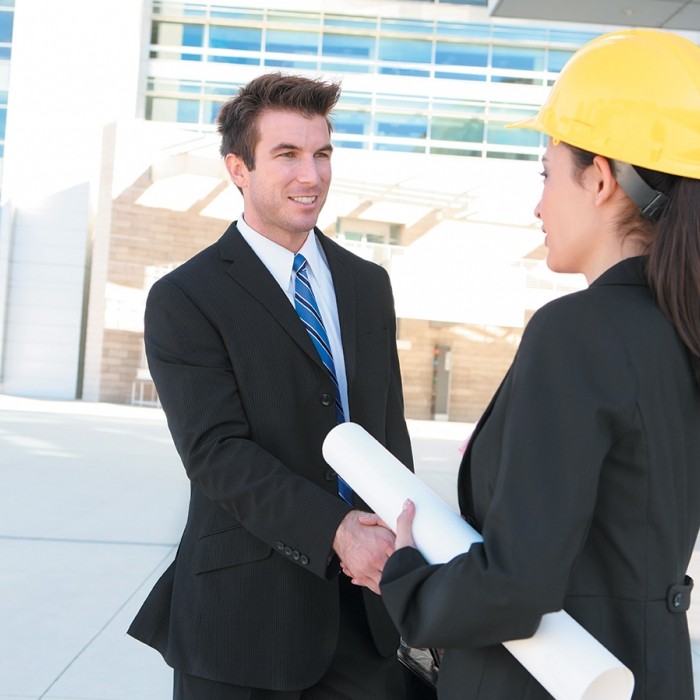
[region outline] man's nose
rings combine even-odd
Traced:
[[[312,158],[302,158],[299,162],[297,173],[297,179],[302,182],[309,183],[315,183],[319,180],[318,165],[316,159]]]

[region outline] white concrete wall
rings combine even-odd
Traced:
[[[148,38],[145,0],[16,0],[7,124],[0,252],[6,261],[5,274],[0,277],[2,313],[0,364],[2,391],[18,395],[75,399],[79,383],[87,298],[86,283],[104,128],[108,122],[137,116],[143,43]]]

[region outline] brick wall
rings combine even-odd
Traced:
[[[451,348],[451,362],[448,418],[453,421],[474,422],[479,418],[502,379],[511,363],[523,329],[478,326],[463,324],[436,324],[428,321],[401,319],[399,323],[399,354],[404,385],[404,395],[407,418],[432,419],[433,365],[435,345],[442,345]]]

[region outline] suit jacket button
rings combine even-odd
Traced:
[[[308,557],[304,555],[301,555],[299,560],[301,564],[305,566],[308,565],[309,561]]]
[[[336,472],[332,469],[330,468],[325,471],[324,476],[325,480],[329,481],[333,481],[336,477]]]
[[[333,398],[331,395],[327,394],[322,394],[320,398],[320,403],[324,406],[330,406],[333,402]]]
[[[292,553],[292,559],[295,561],[299,561],[300,559],[300,554],[298,551],[294,550]]]
[[[292,552],[292,550],[290,547],[286,546],[284,549],[284,554],[287,556],[291,556]]]
[[[284,544],[283,542],[279,541],[276,544],[276,548],[281,551],[284,550],[285,545]]]

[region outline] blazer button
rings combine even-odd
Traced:
[[[284,548],[284,554],[287,556],[291,556],[292,554],[292,549],[288,546]]]
[[[332,469],[330,468],[325,471],[324,476],[325,480],[329,481],[333,481],[336,477],[336,472]]]
[[[281,551],[284,550],[285,546],[283,542],[279,541],[276,544],[276,548]]]
[[[333,402],[333,398],[331,395],[327,394],[322,394],[320,398],[320,403],[324,406],[330,406]]]
[[[292,553],[292,559],[295,561],[299,561],[300,559],[300,554],[298,551],[294,550]]]
[[[309,561],[308,557],[304,555],[301,555],[299,560],[301,564],[305,566],[308,565]]]

